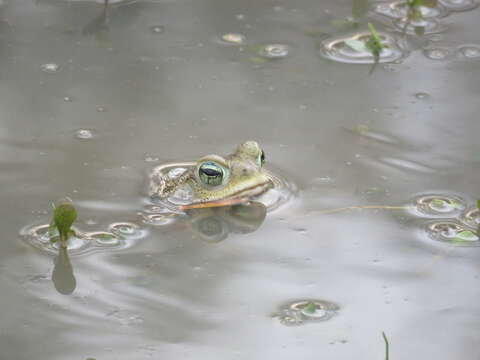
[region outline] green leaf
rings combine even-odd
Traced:
[[[368,26],[372,36],[376,43],[380,44],[381,46],[381,39],[379,34],[376,29],[372,23],[368,23]]]
[[[69,203],[62,203],[55,208],[54,213],[53,220],[62,240],[67,240],[69,235],[70,229],[77,217],[77,212],[73,205]]]
[[[462,203],[456,200],[450,200],[450,203],[453,208],[460,210],[462,210],[464,207]]]
[[[455,236],[455,241],[458,242],[465,242],[474,241],[478,240],[478,239],[477,235],[473,232],[469,230],[464,230],[457,234],[456,238]]]
[[[480,209],[480,200],[477,200],[477,208]]]
[[[57,227],[53,218],[52,219],[48,229],[48,233],[50,242],[54,243],[55,242],[58,240],[58,231]]]
[[[362,41],[354,39],[350,39],[345,41],[345,44],[354,50],[358,52],[361,52],[368,51],[368,48],[367,48],[365,43]]]
[[[433,207],[440,208],[444,208],[446,204],[446,202],[444,200],[435,198],[431,200],[431,204]]]
[[[306,314],[311,314],[315,313],[316,309],[317,309],[315,304],[313,302],[309,302],[302,308],[302,312]]]

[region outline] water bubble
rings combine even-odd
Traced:
[[[80,129],[75,132],[75,137],[79,139],[90,139],[94,137],[94,134],[92,130],[86,129]]]
[[[145,236],[145,231],[139,228],[139,226],[133,223],[127,222],[118,222],[116,223],[112,223],[109,227],[109,231],[115,235],[121,238],[130,239],[137,239],[141,238]]]
[[[155,26],[151,26],[150,29],[151,32],[157,34],[163,33],[165,29],[164,26],[160,25],[153,25]]]
[[[440,3],[450,11],[458,11],[458,12],[471,10],[477,7],[478,7],[479,4],[477,0],[439,0]]]
[[[161,159],[157,156],[151,155],[147,155],[144,157],[144,161],[149,162],[156,162],[160,160]]]
[[[267,44],[258,47],[257,52],[259,56],[269,59],[280,59],[285,57],[289,54],[290,48],[288,45],[282,44]]]
[[[106,111],[105,107],[101,106],[98,106],[96,109],[97,112],[104,112]]]
[[[240,45],[244,43],[246,39],[244,35],[237,33],[227,33],[220,36],[220,41],[223,43],[231,45]]]
[[[312,322],[325,321],[330,319],[336,314],[339,309],[338,305],[334,304],[334,303],[322,300],[301,300],[288,303],[281,307],[279,311],[272,316],[277,317],[281,324],[288,326],[296,325],[300,325],[306,322]]]
[[[72,98],[68,96],[66,96],[62,99],[66,102],[71,102],[72,100]]]
[[[429,98],[431,96],[427,93],[422,92],[416,93],[415,93],[414,97],[420,100],[424,100]]]
[[[320,43],[320,55],[331,60],[344,63],[361,64],[373,64],[375,59],[371,52],[366,49],[364,50],[353,49],[353,48],[347,44],[352,41],[359,41],[365,44],[370,38],[371,34],[367,31],[360,32],[340,37],[326,39]],[[408,53],[401,40],[388,33],[379,33],[383,45],[385,46],[380,54],[379,63],[384,63],[398,61],[408,55]]]
[[[434,48],[424,49],[423,54],[428,58],[432,60],[443,61],[441,60],[446,60],[450,59],[453,55],[452,51],[450,49],[446,48],[442,48],[438,47],[440,48]]]
[[[474,229],[471,229],[461,224],[454,221],[441,221],[437,222],[434,222],[427,225],[426,230],[430,238],[437,241],[447,242],[452,243],[456,245],[463,246],[480,246],[480,240]]]
[[[462,54],[465,58],[472,59],[480,58],[480,47],[474,46],[461,46],[458,51]]]
[[[447,215],[452,216],[458,215],[461,211],[465,209],[465,205],[464,200],[458,197],[449,196],[441,195],[425,195],[418,197],[415,201],[415,209],[423,215],[432,216],[443,216]]]
[[[41,65],[41,70],[48,73],[55,73],[59,71],[60,70],[60,66],[58,64],[54,63],[47,63]]]
[[[238,14],[234,16],[236,17],[235,18],[238,20],[245,20],[245,15],[243,14]]]

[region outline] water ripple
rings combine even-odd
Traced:
[[[473,208],[462,214],[460,218],[461,221],[467,225],[474,228],[478,228],[480,225],[480,209],[476,208]]]
[[[390,18],[399,19],[404,18],[408,16],[408,12],[407,1],[401,1],[385,2],[379,2],[373,6],[373,11],[377,14],[385,16]],[[433,7],[420,6],[419,9],[421,13],[423,18],[439,17],[443,17],[448,15],[449,13],[448,9],[444,6],[438,3],[437,6]]]
[[[417,34],[417,29],[422,29],[422,34],[435,34],[443,32],[447,30],[447,26],[439,20],[435,18],[426,18],[414,20],[408,20],[405,18],[400,18],[402,19],[397,19],[392,22],[394,26],[398,31],[406,33],[412,35]]]
[[[354,49],[347,45],[349,40],[356,40],[366,43],[370,37],[370,32],[366,31],[355,33],[334,38],[330,38],[323,41],[320,46],[320,55],[331,60],[344,63],[359,64],[373,64],[375,61],[374,57],[369,51],[359,51]],[[388,33],[382,32],[379,34],[385,48],[380,55],[379,63],[385,63],[397,61],[407,56],[408,52],[405,47],[402,39],[396,37]]]
[[[478,1],[474,0],[439,0],[439,3],[443,5],[445,7],[450,11],[455,11],[459,12],[464,11],[468,11],[474,9],[479,5]]]
[[[109,231],[82,232],[78,228],[74,227],[75,235],[70,237],[67,244],[68,253],[73,256],[87,253],[100,251],[126,248],[132,246],[137,240],[146,236],[146,230],[142,229],[137,225],[129,222],[112,223],[109,227]],[[43,224],[39,225],[28,225],[19,232],[22,240],[31,246],[40,250],[57,255],[60,245],[59,241],[51,243],[49,232],[49,224]]]
[[[430,238],[437,241],[446,242],[454,244],[458,246],[463,246],[467,247],[474,246],[480,246],[480,240],[474,229],[472,229],[454,220],[442,220],[427,224],[426,230]]]
[[[460,215],[461,211],[465,209],[466,205],[464,200],[459,197],[447,195],[433,194],[427,195],[422,195],[418,197],[414,200],[414,211],[419,215],[425,217],[442,217],[449,216],[454,217]]]
[[[337,314],[339,306],[331,302],[320,300],[297,300],[283,305],[278,312],[275,313],[271,316],[278,318],[281,324],[288,326],[295,326],[304,324],[306,322],[316,322],[325,321],[330,319]]]
[[[266,44],[264,45],[258,46],[257,51],[256,51],[259,56],[269,59],[279,59],[284,58],[289,54],[290,50],[290,46],[289,46],[285,44]]]

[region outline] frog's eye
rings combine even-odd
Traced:
[[[261,167],[262,166],[263,166],[265,162],[265,154],[263,150],[262,150],[260,155],[259,156],[258,161]]]
[[[203,162],[198,169],[198,174],[200,179],[203,183],[207,185],[216,186],[221,185],[225,176],[225,171],[223,167],[218,164],[214,162]]]

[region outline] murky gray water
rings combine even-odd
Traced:
[[[480,161],[478,106],[480,58],[479,11],[473,1],[442,0],[437,12],[424,10],[425,36],[414,36],[416,24],[400,24],[403,9],[392,2],[370,3],[366,15],[357,1],[354,13],[361,26],[351,26],[352,1],[221,1],[181,0],[113,1],[106,15],[100,1],[34,0],[3,0],[1,4],[0,140],[2,240],[0,244],[0,359],[272,359],[384,359],[383,330],[389,336],[392,359],[479,359],[480,284],[477,198]],[[210,153],[225,155],[248,138],[258,141],[267,153],[267,166],[290,182],[293,197],[263,218],[261,211],[215,210],[167,219],[147,198],[148,171],[161,163],[191,161]],[[69,263],[44,237],[53,201],[66,196],[72,198],[80,215],[75,227],[90,240],[74,239]],[[365,33],[367,20],[374,23],[391,45],[372,75],[368,76],[371,57],[345,47],[343,40]]]

